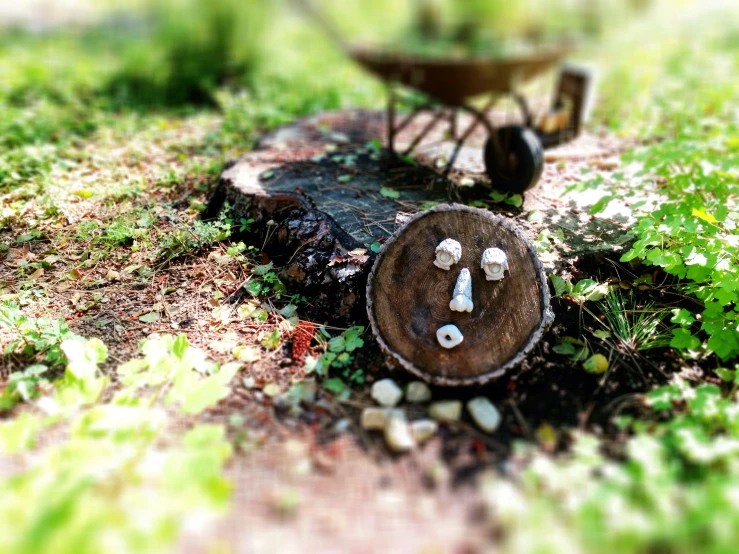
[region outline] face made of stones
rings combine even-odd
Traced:
[[[473,281],[471,271],[467,268],[462,268],[459,272],[449,305],[450,311],[471,313],[474,309],[472,298],[472,291]],[[493,247],[483,251],[480,258],[480,268],[485,276],[485,281],[499,281],[505,277],[505,271],[509,269],[507,257],[501,249]],[[441,270],[450,271],[459,262],[462,252],[461,244],[454,239],[448,238],[439,243],[435,250],[434,265]],[[436,333],[437,340],[443,348],[452,349],[463,342],[464,337],[459,328],[452,324],[446,324],[439,328]]]

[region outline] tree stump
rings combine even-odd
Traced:
[[[500,376],[521,362],[539,340],[552,321],[546,277],[533,245],[508,219],[494,215],[488,211],[455,204],[438,206],[415,215],[387,241],[377,258],[370,274],[367,287],[367,310],[372,327],[379,344],[390,360],[427,381],[443,385],[461,385],[480,384]],[[481,265],[483,253],[487,248],[499,248],[506,254],[509,268],[501,281],[487,280]],[[465,267],[471,274],[473,308],[471,312],[451,311],[450,304],[460,274]],[[448,271],[434,265],[436,246],[447,237],[461,243],[461,258]],[[451,348],[441,347],[436,331],[448,324],[454,324],[463,334],[463,342]]]
[[[279,277],[290,292],[303,295],[310,300],[302,309],[305,317],[335,325],[365,324],[366,319],[364,296],[367,277],[376,256],[371,245],[392,235],[394,220],[399,210],[414,210],[425,201],[446,201],[448,183],[423,165],[411,165],[380,154],[367,146],[369,138],[382,133],[382,114],[371,112],[342,112],[322,114],[280,129],[262,138],[258,149],[229,164],[222,173],[203,215],[203,220],[212,220],[223,212],[235,222],[231,239],[256,246],[279,267]],[[250,220],[250,224],[241,231],[239,222]]]

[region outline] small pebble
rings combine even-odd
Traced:
[[[402,412],[395,412],[389,416],[385,428],[384,436],[387,446],[394,452],[405,452],[413,449],[415,445],[415,441],[411,432],[411,429]]]
[[[456,421],[460,419],[462,410],[462,405],[461,401],[451,400],[439,401],[431,404],[428,409],[428,413],[430,417],[436,420],[449,421]]]
[[[387,378],[388,379],[383,379],[373,384],[371,392],[372,398],[379,404],[386,407],[392,407],[396,406],[402,397],[403,393],[399,386],[391,379]]]
[[[438,430],[438,424],[436,421],[429,419],[420,419],[412,422],[410,425],[412,435],[416,442],[420,444],[426,441],[434,435],[435,435]]]
[[[437,460],[428,468],[424,477],[425,477],[427,485],[431,488],[437,488],[446,486],[450,479],[450,472],[446,465],[442,461]]]
[[[333,427],[334,432],[340,434],[345,432],[349,430],[351,425],[350,420],[346,418],[342,418],[335,423]]]
[[[361,416],[361,427],[366,430],[384,430],[387,418],[387,410],[383,408],[373,407],[368,407],[363,410]]]
[[[485,432],[491,433],[497,429],[501,422],[501,415],[495,406],[485,397],[477,397],[467,402],[467,409],[475,423]]]
[[[432,396],[430,388],[423,381],[412,381],[408,386],[406,392],[406,401],[413,403],[424,403],[430,401]]]

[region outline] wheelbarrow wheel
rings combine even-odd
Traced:
[[[491,180],[493,187],[506,192],[517,193],[522,193],[536,184],[540,178],[543,170],[544,160],[543,148],[539,139],[533,131],[527,127],[514,125],[502,127],[495,130],[498,146],[494,137],[489,137],[485,145],[484,158],[487,173]]]

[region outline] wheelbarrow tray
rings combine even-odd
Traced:
[[[396,82],[424,93],[448,105],[457,106],[462,105],[464,100],[487,93],[511,93],[520,84],[534,77],[560,61],[571,49],[561,48],[535,54],[497,58],[474,57],[470,58],[426,58],[382,52],[368,48],[356,47],[349,49],[349,53],[355,61],[384,81],[389,82]]]

